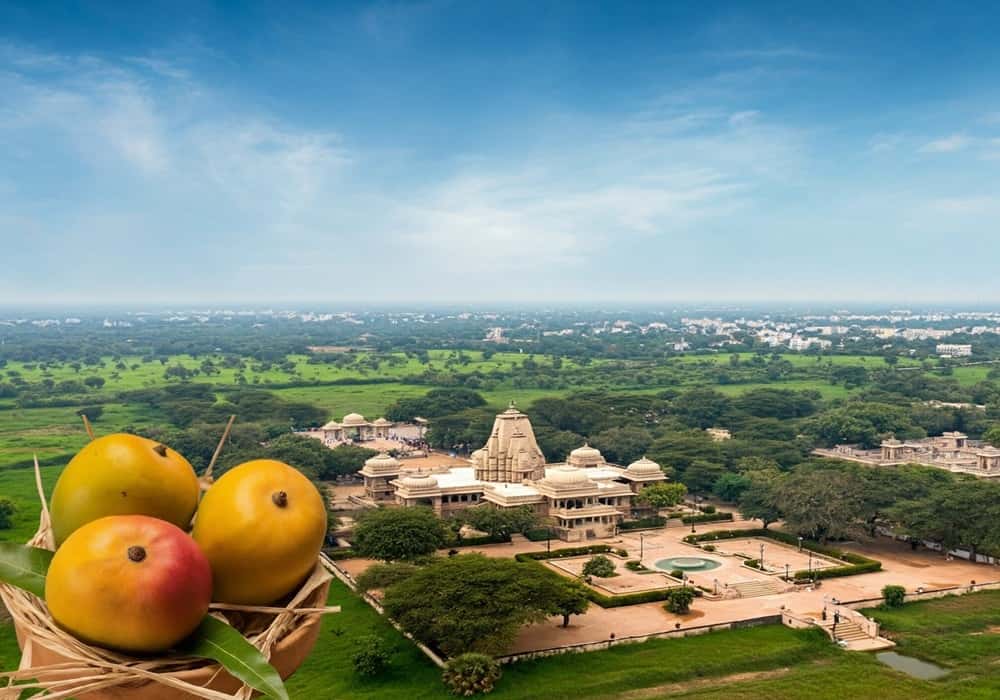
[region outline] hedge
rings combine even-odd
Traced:
[[[664,528],[667,522],[667,518],[660,516],[649,516],[633,521],[624,521],[619,524],[619,531],[626,531],[639,529],[656,528]]]
[[[612,547],[604,544],[579,547],[563,548],[545,552],[536,552],[520,553],[515,555],[515,559],[520,562],[533,561],[580,556],[590,554],[605,554],[612,551]]]
[[[548,528],[536,528],[528,530],[523,533],[528,540],[534,542],[544,541],[554,539],[558,539],[552,531]]]
[[[508,543],[512,540],[510,536],[494,536],[487,535],[476,537],[465,537],[453,541],[447,546],[457,547],[478,546],[490,544],[504,543]]]
[[[811,573],[807,570],[795,571],[794,576],[795,580],[823,579],[841,577],[873,572],[881,570],[881,562],[855,553],[847,552],[809,540],[803,539],[803,547],[815,553],[825,555],[848,562],[849,565],[823,569],[814,569]],[[764,537],[793,546],[798,546],[799,541],[797,536],[784,532],[758,528],[743,530],[724,530],[685,536],[684,541],[692,544],[723,539],[750,537]]]
[[[716,512],[718,513],[703,514],[691,516],[682,517],[682,523],[687,525],[699,523],[725,521],[733,521],[733,512]]]
[[[341,548],[328,548],[323,550],[323,552],[330,560],[334,561],[355,558],[360,556],[353,548],[347,547]]]

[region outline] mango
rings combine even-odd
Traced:
[[[211,569],[207,559],[189,535],[171,523],[141,515],[120,515],[97,519],[78,528],[55,553],[46,577],[45,600],[52,617],[62,627],[84,642],[129,653],[157,653],[169,649],[193,632],[208,611],[212,588]]]
[[[190,463],[177,452],[153,440],[130,434],[112,434],[92,440],[70,462],[60,476],[52,496],[51,507],[51,522],[56,545],[60,545],[78,528],[99,518],[111,515],[146,515],[164,520],[187,530],[198,502],[199,488],[197,477]]]
[[[244,463],[224,474],[205,494],[199,507],[192,535],[211,563],[214,585],[214,600],[231,604],[264,605],[277,601],[295,590],[315,567],[327,532],[327,515],[323,497],[309,479],[292,467],[279,461],[263,459]]]

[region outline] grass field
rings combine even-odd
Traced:
[[[659,698],[834,700],[877,698],[887,700],[996,698],[1000,692],[1000,637],[993,626],[1000,621],[1000,593],[990,592],[912,604],[895,611],[867,611],[881,621],[886,634],[898,640],[898,652],[921,657],[950,669],[951,673],[938,681],[920,681],[891,670],[866,653],[848,652],[837,648],[819,630],[793,630],[777,625],[617,647],[606,651],[564,655],[506,666],[502,680],[491,697],[500,699]],[[448,697],[439,681],[439,672],[418,650],[342,584],[334,581],[329,602],[342,606],[342,612],[327,618],[312,656],[287,683],[290,695],[297,700],[324,698],[405,700]],[[381,636],[392,650],[391,668],[387,674],[368,681],[355,676],[349,660],[357,638],[370,634]],[[11,625],[0,624],[0,668],[15,668],[18,655]]]

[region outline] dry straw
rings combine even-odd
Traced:
[[[217,664],[205,659],[175,655],[158,658],[137,658],[83,643],[58,627],[50,615],[44,602],[32,594],[11,585],[0,583],[0,598],[12,617],[23,650],[19,670],[0,673],[0,699],[15,698],[25,689],[38,689],[47,700],[67,698],[204,698],[208,700],[249,700],[255,692],[234,679]],[[339,612],[339,606],[325,606],[333,565],[322,555],[314,571],[285,606],[270,607],[212,604],[212,614],[234,626],[273,663],[280,656],[285,663],[274,663],[283,676],[289,675],[304,658],[318,631],[318,619],[323,613]],[[39,529],[27,544],[54,551],[54,540],[38,462],[36,456],[34,470],[41,507]],[[234,415],[228,423],[210,464],[201,480],[203,491],[212,484],[212,471],[234,421]],[[85,417],[85,425],[92,439],[93,434]]]

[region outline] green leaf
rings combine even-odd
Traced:
[[[219,663],[233,676],[252,688],[275,700],[289,700],[289,696],[277,671],[264,657],[258,649],[252,645],[233,627],[211,616],[206,616],[191,637],[180,648],[185,654],[210,659]]]
[[[11,543],[0,542],[0,581],[13,585],[34,594],[40,598],[44,598],[45,590],[45,578],[54,553],[44,549]]]

